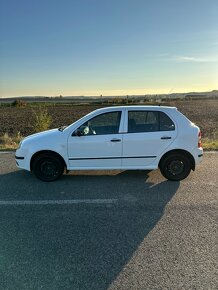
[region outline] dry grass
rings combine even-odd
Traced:
[[[218,150],[218,139],[211,140],[211,139],[206,138],[204,139],[203,137],[202,141],[202,145],[204,150]]]
[[[8,133],[6,133],[1,137],[0,138],[0,150],[16,150],[20,142],[23,138],[18,131],[18,134],[15,136],[9,136]],[[202,138],[202,143],[204,151],[205,150],[218,150],[218,139],[214,139]]]
[[[0,150],[13,150],[17,149],[18,146],[20,142],[23,138],[23,135],[22,137],[19,131],[17,134],[18,135],[13,136],[9,136],[9,135],[10,134],[6,133],[2,136],[0,138]]]

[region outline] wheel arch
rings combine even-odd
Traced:
[[[190,160],[191,164],[191,168],[194,172],[195,168],[195,160],[192,154],[189,152],[183,149],[173,149],[175,150],[171,150],[167,152],[163,155],[159,161],[158,166],[159,168],[161,164],[164,159],[168,156],[172,154],[179,153],[184,155]]]
[[[30,169],[32,172],[34,160],[40,155],[43,154],[49,154],[57,157],[60,158],[61,161],[63,162],[64,168],[67,168],[67,165],[63,157],[58,153],[54,151],[50,150],[42,150],[38,151],[32,155],[30,163]]]

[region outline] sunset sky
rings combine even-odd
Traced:
[[[52,96],[59,95],[123,95],[199,91],[218,90],[218,0],[212,0],[77,0],[0,0],[0,97],[40,95]]]

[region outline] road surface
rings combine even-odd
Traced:
[[[166,181],[157,170],[152,172],[138,171],[117,171],[77,172],[66,175],[54,183],[44,183],[38,180],[32,174],[15,168],[14,154],[0,154],[0,289],[34,290],[39,289],[53,290],[82,289],[181,289],[218,289],[218,246],[217,242],[218,204],[218,153],[205,153],[203,162],[186,180],[179,182]]]

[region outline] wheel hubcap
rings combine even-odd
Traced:
[[[177,175],[181,174],[184,170],[184,163],[180,160],[175,160],[171,162],[168,167],[169,172],[175,176],[176,175]]]
[[[44,175],[48,177],[53,177],[57,175],[58,173],[58,172],[57,168],[53,162],[49,161],[46,161],[42,163],[40,167],[40,169],[43,175]]]

